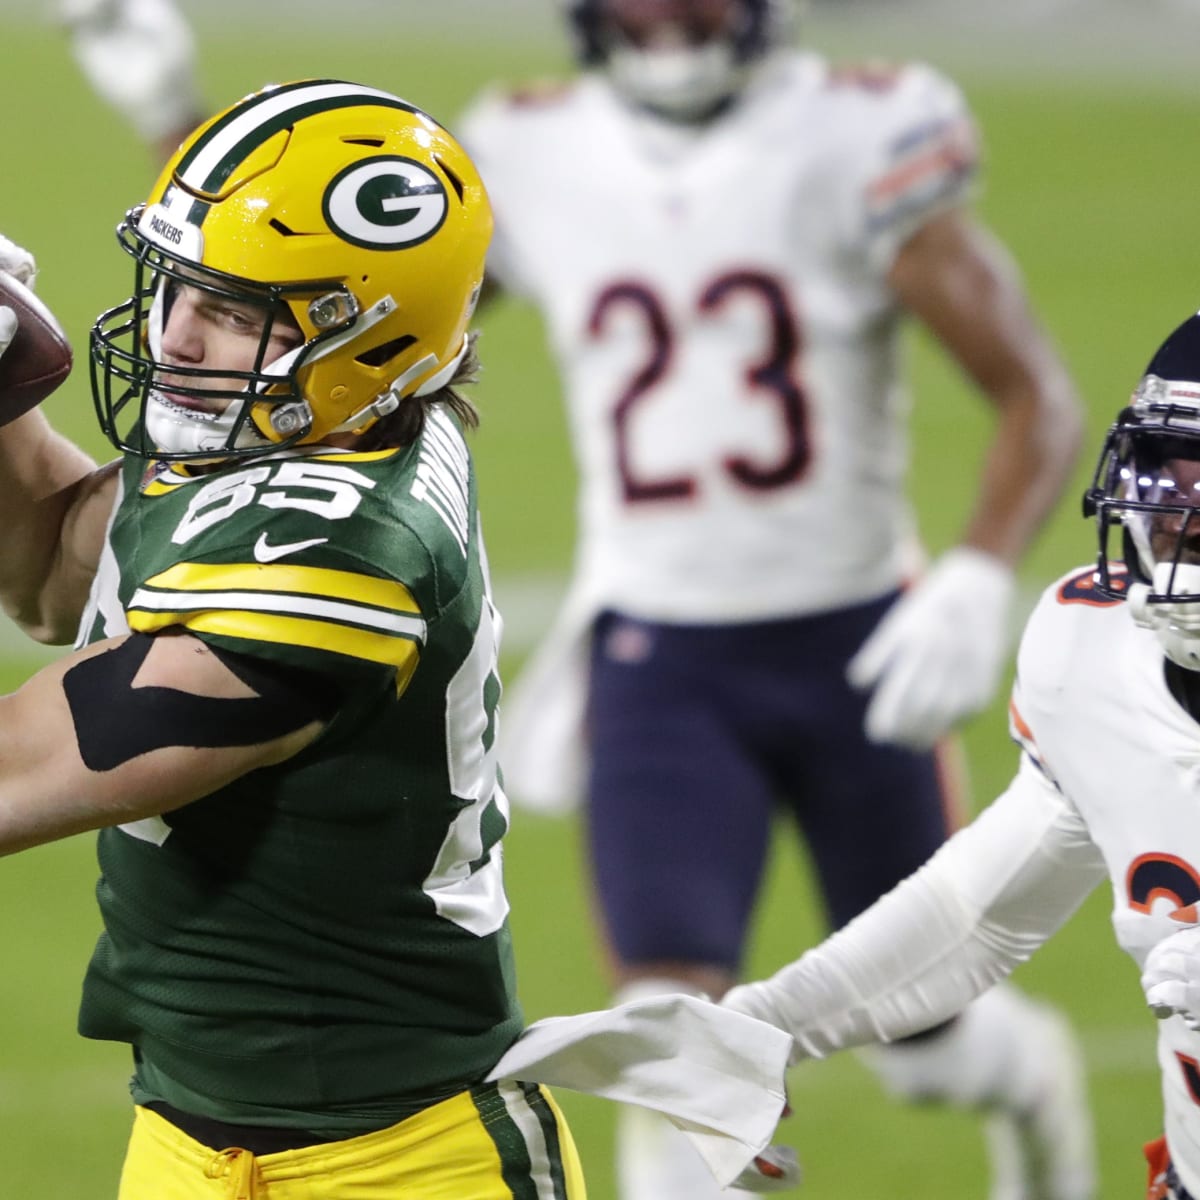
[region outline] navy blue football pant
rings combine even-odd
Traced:
[[[844,678],[846,664],[895,598],[892,594],[867,604],[812,617],[723,626],[664,625],[604,612],[594,627],[588,717],[591,758],[587,818],[595,885],[612,947],[623,965],[670,961],[719,966],[736,973],[764,867],[773,815],[782,809],[802,832],[816,870],[830,923],[841,926],[923,863],[950,832],[947,804],[934,755],[870,744],[862,731],[867,697],[850,689]]]

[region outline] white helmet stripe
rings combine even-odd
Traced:
[[[178,166],[178,177],[187,188],[203,193],[215,192],[236,166],[266,139],[304,116],[354,104],[378,104],[388,107],[400,107],[409,112],[417,111],[386,91],[335,81],[320,81],[265,93],[259,102],[241,106],[232,120],[215,126],[198,140]]]

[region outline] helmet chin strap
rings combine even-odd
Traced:
[[[1152,584],[1139,582],[1131,584],[1128,593],[1130,611],[1136,624],[1154,633],[1166,657],[1179,666],[1190,671],[1200,671],[1200,565],[1167,562],[1154,565]],[[1151,594],[1168,595],[1179,600],[1150,601]]]
[[[412,365],[390,385],[388,389],[369,404],[342,422],[333,432],[343,432],[356,430],[394,411],[405,397],[412,382],[437,364],[436,355],[428,354]],[[410,393],[416,397],[430,395],[445,386],[451,381],[469,350],[470,339],[468,334],[455,355],[433,375]]]

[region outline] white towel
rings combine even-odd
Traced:
[[[672,1120],[691,1139],[721,1187],[729,1186],[768,1144],[786,1102],[784,1077],[793,1038],[774,1026],[685,994],[669,994],[574,1016],[546,1018],[529,1026],[487,1077],[490,1082],[504,1079],[543,1083],[652,1109]]]

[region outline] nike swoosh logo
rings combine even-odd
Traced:
[[[255,560],[261,563],[267,563],[297,552],[309,547],[326,543],[329,539],[324,537],[273,545],[268,543],[267,534],[263,531],[254,546],[253,552]]]

